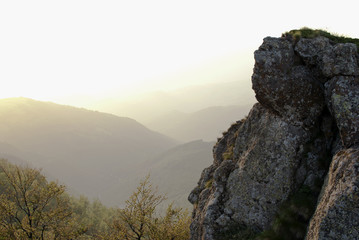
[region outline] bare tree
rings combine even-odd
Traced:
[[[171,203],[168,207],[165,216],[156,215],[156,207],[165,200],[165,196],[158,194],[158,191],[152,185],[149,180],[149,175],[142,180],[136,190],[126,202],[126,207],[123,209],[119,209],[117,218],[112,223],[111,228],[115,230],[109,236],[104,239],[133,240],[184,240],[189,238],[189,229],[190,219],[188,212],[184,211],[180,208],[174,208]]]

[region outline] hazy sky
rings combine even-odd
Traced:
[[[63,0],[59,1],[49,0],[40,1],[36,0],[10,0],[0,2],[0,98],[21,96],[60,102],[64,99],[74,99],[73,96],[88,96],[96,98],[107,96],[118,96],[156,89],[170,89],[192,84],[198,84],[216,81],[227,81],[227,76],[238,76],[238,80],[249,82],[253,63],[253,52],[267,35],[280,36],[284,31],[305,26],[323,29],[359,38],[359,29],[357,25],[357,5],[355,1],[305,1],[260,1],[256,0],[240,1],[229,1],[165,0],[161,1],[153,0],[115,0]]]

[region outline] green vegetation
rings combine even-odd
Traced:
[[[115,215],[116,209],[106,207],[98,200],[93,201],[89,201],[87,197],[81,196],[79,198],[71,197],[70,202],[73,216],[75,216],[79,225],[87,230],[78,238],[81,239],[101,239],[104,234],[108,232],[110,228],[109,226],[109,222],[113,221]]]
[[[238,224],[234,224],[224,229],[217,234],[217,238],[223,240],[239,239],[256,240],[285,240],[290,239],[295,240],[304,239],[309,221],[315,210],[318,195],[320,189],[311,190],[307,185],[303,185],[297,192],[290,196],[289,200],[282,204],[275,218],[271,229],[258,233],[258,231],[249,227]]]
[[[205,188],[209,189],[212,188],[212,187],[214,180],[215,179],[211,178],[205,183]]]
[[[332,33],[330,33],[324,30],[318,29],[313,29],[305,27],[304,28],[292,30],[288,32],[283,33],[281,37],[286,37],[291,36],[297,41],[301,38],[313,38],[321,36],[325,37],[329,39],[335,43],[353,43],[357,45],[359,52],[359,39],[347,37]]]
[[[72,213],[68,198],[64,193],[65,187],[53,182],[48,182],[42,174],[37,170],[29,168],[23,168],[9,164],[5,161],[1,161],[0,165],[1,181],[1,187],[2,191],[0,197],[0,235],[2,238],[15,239],[63,239],[76,238],[86,230],[81,226],[76,224],[76,219]]]
[[[319,191],[313,192],[307,185],[303,185],[301,189],[290,197],[288,201],[283,204],[278,212],[273,225],[272,229],[262,232],[254,239],[259,240],[268,240],[303,239],[305,238],[306,231],[309,221],[315,210],[317,198]]]
[[[241,239],[252,240],[254,239],[256,235],[255,231],[245,226],[238,224],[234,224],[230,226],[229,226],[222,231],[218,233],[216,237],[220,240],[232,240]]]
[[[55,182],[49,182],[38,170],[27,167],[14,166],[5,160],[0,160],[0,239],[77,239],[81,240],[98,239],[115,240],[113,239],[129,240],[133,239],[142,240],[154,239],[159,240],[180,240],[189,238],[189,230],[190,218],[189,213],[181,208],[177,208],[170,204],[164,216],[158,214],[155,208],[166,198],[158,194],[149,181],[149,177],[145,178],[137,189],[127,201],[125,209],[111,209],[104,206],[98,201],[90,202],[87,198],[82,196],[78,198],[70,197],[65,191],[65,187]]]
[[[161,216],[156,213],[156,207],[165,200],[164,196],[158,194],[156,189],[154,189],[149,181],[149,176],[147,176],[140,184],[137,189],[126,202],[126,207],[123,209],[119,209],[115,218],[110,226],[112,230],[106,238],[106,239],[133,240],[150,239],[163,240],[180,240],[189,238],[189,230],[190,218],[188,212],[184,211],[180,208],[174,208],[171,203],[168,207],[165,216]]]
[[[226,152],[224,152],[222,156],[224,161],[225,160],[233,159],[234,154],[233,149],[234,151],[234,144],[233,144],[227,148]]]

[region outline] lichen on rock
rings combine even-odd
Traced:
[[[328,181],[314,215],[311,221],[306,239],[330,240],[333,239],[358,239],[359,233],[359,153],[359,149],[351,149],[351,148],[339,152],[333,158],[328,175]]]
[[[359,76],[339,76],[333,78],[325,84],[327,101],[328,107],[337,123],[343,143],[346,147],[349,147],[359,143]]]
[[[254,53],[256,61],[252,78],[253,88],[255,92],[258,102],[276,114],[284,118],[293,124],[298,125],[304,125],[308,126],[313,125],[323,109],[324,105],[324,96],[319,82],[313,75],[308,67],[300,64],[300,60],[296,60],[297,56],[294,51],[294,47],[293,42],[283,38],[279,39],[271,38],[265,38],[261,47]]]
[[[359,239],[359,232],[353,225],[359,223],[358,208],[358,155],[355,149],[359,143],[359,107],[359,76],[357,44],[343,43],[319,35],[311,38],[295,38],[287,34],[280,38],[265,37],[263,43],[255,53],[255,65],[252,77],[253,87],[258,103],[254,105],[247,118],[233,124],[213,148],[213,164],[203,171],[197,187],[190,193],[189,200],[194,206],[191,233],[191,240],[250,239],[303,239],[307,234],[307,239],[341,239],[329,237],[333,236],[338,237],[341,232],[348,230],[347,239]],[[334,230],[329,230],[337,218],[339,223]],[[335,155],[327,178],[327,184],[324,184],[333,155]],[[311,221],[308,235],[306,231],[315,208],[316,211]],[[346,227],[349,218],[354,223]],[[316,205],[321,191],[320,203]],[[353,211],[347,214],[348,208]],[[345,190],[350,185],[350,191]]]

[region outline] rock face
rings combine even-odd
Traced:
[[[337,153],[334,157],[329,172],[328,181],[314,215],[311,221],[308,232],[307,239],[358,239],[359,233],[359,181],[359,149],[347,149]]]
[[[191,240],[248,239],[342,239],[359,239],[359,107],[359,81],[358,52],[355,45],[350,43],[335,43],[324,37],[294,39],[288,36],[280,38],[265,38],[263,43],[255,53],[255,64],[252,81],[258,103],[254,105],[247,118],[233,124],[213,148],[214,163],[203,171],[197,187],[192,191],[188,199],[194,205],[191,235]]]

